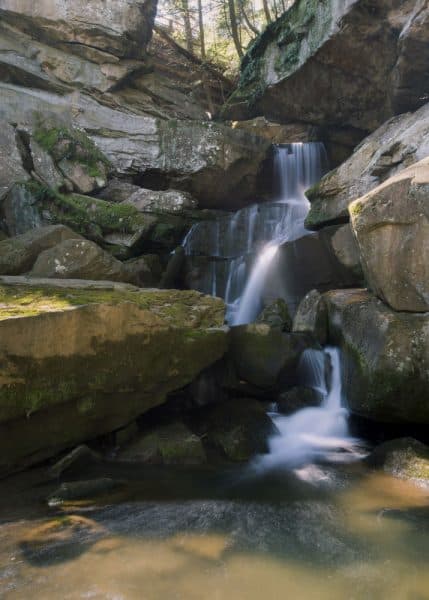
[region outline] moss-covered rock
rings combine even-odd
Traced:
[[[0,355],[3,366],[0,382],[0,471],[6,471],[51,455],[58,451],[99,435],[117,429],[152,407],[163,402],[167,393],[188,384],[205,368],[220,358],[226,350],[227,334],[223,328],[224,306],[222,301],[193,292],[151,290],[143,291],[136,288],[107,285],[107,289],[90,282],[69,285],[53,281],[48,284],[30,280],[24,285],[0,285]]]
[[[328,308],[329,330],[329,342],[342,347],[344,367],[343,372],[344,391],[349,407],[354,413],[375,421],[390,423],[412,423],[429,424],[429,414],[428,378],[429,370],[429,314],[395,312],[365,290],[330,291],[323,296]]]

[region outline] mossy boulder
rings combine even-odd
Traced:
[[[395,312],[366,290],[354,289],[328,292],[324,296],[328,311],[329,331],[329,342],[342,348],[344,393],[351,411],[370,420],[385,423],[406,423],[429,424],[429,398],[428,394],[429,378],[429,315],[425,313],[415,313]]]
[[[206,462],[206,456],[201,439],[193,433],[181,422],[176,422],[157,427],[143,434],[136,440],[123,449],[118,455],[119,460],[155,464],[198,464]]]
[[[0,285],[0,354],[3,367],[0,381],[0,472],[12,470],[52,455],[61,450],[124,426],[137,416],[164,401],[167,393],[192,382],[201,371],[222,357],[227,347],[228,334],[222,326],[224,319],[223,301],[194,292],[151,290],[143,291],[128,285],[60,280],[23,280],[19,278],[6,278],[8,283]]]
[[[256,322],[266,324],[271,327],[279,329],[283,331],[290,332],[292,328],[292,320],[288,306],[285,300],[281,298],[279,298],[272,303],[266,306],[258,317]]]

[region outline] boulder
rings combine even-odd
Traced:
[[[151,37],[156,8],[156,0],[92,0],[90,4],[79,0],[75,0],[71,3],[60,0],[42,0],[35,4],[29,0],[1,0],[0,7],[1,19],[38,39],[52,44],[66,47],[69,52],[90,56],[94,59],[104,53],[120,57],[141,57]]]
[[[125,201],[141,189],[140,187],[127,181],[116,178],[111,178],[108,182],[106,186],[98,192],[97,197],[107,201],[120,203]]]
[[[273,328],[266,324],[260,323],[241,325],[231,328],[231,337],[230,356],[240,379],[261,388],[276,389],[293,377],[302,352],[309,345],[306,335],[285,333],[277,328]]]
[[[169,190],[161,191],[139,188],[123,202],[133,206],[140,212],[164,213],[179,214],[185,211],[198,208],[198,202],[188,193],[177,190]]]
[[[429,9],[425,0],[417,2],[397,0],[384,0],[380,2],[361,0],[336,1],[297,0],[289,10],[268,26],[250,46],[242,62],[239,86],[229,99],[223,115],[238,119],[264,114],[267,118],[287,122],[301,121],[315,125],[322,125],[327,131],[338,128],[350,130],[350,143],[354,142],[355,132],[362,137],[379,126],[390,117],[406,110],[414,110],[423,104],[428,90],[427,56]],[[414,60],[415,50],[418,58]]]
[[[323,295],[328,308],[329,322],[329,343],[340,346],[343,354],[343,375],[344,393],[351,411],[370,420],[386,423],[406,423],[429,424],[429,399],[428,395],[429,373],[429,314],[396,312],[365,290],[354,289],[341,291],[332,291]]]
[[[94,98],[83,93],[61,95],[6,83],[0,83],[2,102],[0,106],[0,117],[12,122],[18,121],[31,129],[37,129],[34,115],[40,113],[60,122],[65,129],[84,129],[118,174],[127,177],[138,177],[138,184],[143,187],[153,187],[153,181],[167,183],[172,188],[190,192],[197,200],[200,207],[233,209],[255,201],[260,183],[259,175],[267,159],[270,146],[268,141],[244,131],[235,130],[219,123],[172,119],[167,121],[137,113],[130,107],[113,102],[109,105],[100,103]],[[152,186],[144,184],[152,181]]]
[[[163,267],[159,256],[155,254],[148,254],[123,262],[123,271],[128,274],[125,279],[140,287],[163,287],[160,285],[163,269]]]
[[[0,356],[3,367],[0,382],[0,470],[3,474],[36,462],[95,437],[118,429],[165,400],[167,393],[180,388],[194,380],[201,371],[221,358],[227,348],[227,332],[222,326],[224,318],[223,301],[194,292],[143,290],[122,284],[56,280],[26,280],[10,277],[2,279],[0,295]]]
[[[70,229],[62,225],[51,225],[29,230],[27,233],[0,241],[0,274],[18,275],[30,271],[36,261],[37,257],[44,251],[49,249],[67,240],[84,240],[81,236]]]
[[[35,228],[42,227],[43,221],[38,206],[38,198],[33,193],[28,184],[15,184],[0,205],[0,218],[3,226],[10,236],[17,236]]]
[[[268,452],[268,438],[275,433],[276,429],[271,420],[267,415],[261,403],[251,398],[234,398],[234,399],[201,409],[200,414],[194,418],[193,425],[205,441],[208,454],[233,461],[246,461],[256,454]]]
[[[299,305],[293,321],[292,331],[298,333],[309,333],[322,345],[326,345],[328,334],[328,316],[326,304],[322,295],[316,290],[311,290],[302,300]]]
[[[62,483],[59,488],[50,494],[47,499],[49,507],[57,506],[69,501],[78,500],[83,500],[96,497],[111,492],[123,484],[120,482],[106,477],[87,480],[82,480]]]
[[[292,328],[292,320],[288,306],[285,300],[278,298],[275,302],[265,307],[257,319],[257,322],[266,324],[273,328],[279,329],[282,331],[290,332]]]
[[[353,155],[343,164],[323,177],[321,181],[305,193],[312,204],[305,225],[310,229],[319,229],[333,223],[347,222],[349,220],[348,207],[352,201],[366,194],[387,179],[416,162],[423,159],[429,155],[429,103],[414,113],[408,113],[391,119],[363,141],[356,149]]]
[[[29,275],[33,277],[68,279],[108,280],[130,282],[134,281],[134,274],[131,269],[126,269],[122,263],[103,250],[92,241],[81,239],[68,239],[40,253]]]
[[[389,179],[366,195],[352,203],[349,208],[353,227],[359,246],[367,281],[371,289],[394,309],[400,311],[429,312],[429,158],[426,158]]]
[[[396,477],[403,479],[409,480],[423,487],[429,487],[429,447],[422,443],[412,438],[401,438],[388,441],[376,447],[366,459],[367,464],[375,468],[381,469],[386,472]]]
[[[44,185],[54,189],[61,189],[65,184],[64,176],[58,169],[53,159],[47,150],[44,148],[32,138],[29,139],[29,148],[33,168],[36,175]],[[71,186],[69,191],[73,191]]]
[[[29,175],[24,168],[20,152],[18,148],[16,130],[6,122],[0,120],[0,206],[3,199],[17,182],[22,182],[29,179]]]
[[[166,425],[157,427],[143,434],[136,440],[121,450],[118,455],[119,460],[143,463],[156,464],[198,464],[206,462],[206,455],[200,438],[194,434],[181,422],[176,422]]]
[[[85,445],[83,444],[78,446],[64,456],[56,462],[49,468],[48,473],[50,477],[56,479],[61,477],[65,474],[76,473],[86,469],[91,465],[99,463],[102,457]]]
[[[264,138],[268,140],[273,144],[308,142],[319,139],[315,128],[304,123],[291,123],[285,124],[268,121],[265,117],[261,116],[253,119],[242,121],[233,121],[230,126],[234,129],[239,129],[247,131]]]
[[[296,386],[282,393],[278,397],[276,402],[278,410],[281,414],[289,415],[304,408],[311,407],[320,406],[322,399],[321,393],[312,388],[301,386]]]

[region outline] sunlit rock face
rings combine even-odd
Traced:
[[[429,306],[429,157],[401,172],[350,205],[350,211],[353,230],[357,238],[368,283],[375,293],[396,310],[401,311],[428,312]]]
[[[227,347],[227,332],[223,329],[224,307],[222,300],[191,292],[151,290],[145,291],[127,285],[102,282],[35,280],[9,278],[1,281],[0,354],[3,367],[0,382],[0,473],[31,464],[73,445],[124,426],[136,417],[164,401],[167,393],[191,382],[204,369],[222,357]]]
[[[0,0],[0,11],[2,20],[18,26],[24,31],[33,34],[37,33],[41,40],[67,47],[67,51],[85,56],[85,54],[102,56],[102,52],[121,57],[141,57],[151,37],[153,23],[156,11],[156,0],[92,0],[88,2],[80,0],[40,0],[36,2],[29,0]]]
[[[345,395],[349,408],[353,413],[381,423],[406,423],[429,424],[428,376],[429,372],[429,318],[427,313],[410,313],[394,311],[366,290],[359,289],[329,291],[323,296],[328,309],[329,321],[329,342],[340,346],[343,354]]]
[[[330,172],[316,185],[305,193],[312,204],[305,225],[310,229],[319,229],[331,224],[349,221],[348,207],[351,202],[364,195],[394,175],[429,155],[429,104],[426,104],[414,113],[407,113],[389,120],[364,140],[360,144],[350,158],[337,168]]]
[[[243,119],[262,114],[269,118],[283,122],[299,121],[325,126],[327,139],[342,132],[342,144],[351,148],[357,143],[356,138],[375,129],[392,115],[418,108],[427,100],[429,85],[427,66],[428,55],[429,9],[426,2],[394,0],[373,1],[355,0],[331,0],[324,2],[317,0],[298,0],[293,7],[267,28],[250,47],[243,61],[239,86],[226,105],[225,114],[234,119]]]

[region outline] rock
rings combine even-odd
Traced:
[[[25,181],[29,179],[29,175],[24,168],[21,156],[18,148],[15,129],[6,122],[0,120],[0,203],[16,183]]]
[[[11,236],[16,236],[24,233],[31,229],[41,227],[43,223],[38,206],[38,200],[27,185],[23,185],[17,184],[12,188],[4,199],[0,206],[0,218],[7,233]]]
[[[223,301],[193,292],[142,290],[121,284],[56,280],[24,280],[25,285],[17,285],[23,278],[2,278],[0,289],[0,359],[3,366],[0,381],[0,470],[2,474],[52,456],[65,449],[118,429],[165,400],[167,393],[183,387],[195,379],[199,373],[222,357],[227,347],[228,333],[222,326],[224,318]]]
[[[85,445],[83,444],[78,446],[64,456],[53,465],[50,467],[48,472],[50,477],[55,478],[59,478],[66,472],[68,473],[78,471],[88,468],[88,466],[100,460],[100,456]]]
[[[429,423],[428,380],[429,366],[429,318],[427,314],[395,312],[365,290],[330,291],[323,296],[328,308],[329,322],[329,343],[340,346],[343,354],[343,375],[344,393],[351,411],[366,418],[383,423]]]
[[[154,254],[140,256],[122,263],[123,269],[126,274],[126,279],[131,282],[140,287],[162,287],[160,284],[163,268],[159,256]]]
[[[183,247],[179,246],[174,251],[168,262],[167,267],[162,277],[159,288],[165,289],[179,287],[182,281],[185,264],[185,252]]]
[[[68,501],[92,498],[109,492],[121,486],[121,482],[108,478],[98,478],[89,480],[75,481],[62,483],[60,487],[47,497],[49,506],[56,506]]]
[[[248,398],[237,398],[216,405],[203,408],[194,425],[206,441],[208,452],[213,451],[222,458],[234,461],[246,461],[256,454],[263,453],[268,451],[267,443],[269,436],[275,433],[276,429],[271,420],[265,412],[262,405],[256,400]]]
[[[307,294],[300,303],[293,321],[292,331],[298,333],[310,333],[322,345],[326,345],[328,334],[328,316],[326,304],[322,295],[316,290],[312,290]]]
[[[389,179],[366,195],[352,203],[349,208],[354,232],[357,238],[367,281],[371,289],[394,309],[400,311],[429,312],[429,158],[426,158]]]
[[[287,303],[279,297],[275,302],[265,307],[257,319],[257,323],[264,323],[272,328],[276,328],[286,332],[290,332],[292,328],[292,320]]]
[[[64,176],[71,182],[75,191],[82,194],[88,194],[96,190],[105,186],[107,182],[107,178],[106,171],[103,164],[100,162],[97,166],[99,173],[95,176],[90,175],[86,166],[63,158],[58,164],[59,167]]]
[[[28,272],[33,266],[39,254],[61,243],[66,240],[84,240],[81,236],[70,229],[62,225],[52,225],[33,229],[21,235],[0,241],[0,274],[6,274],[15,275]]]
[[[137,192],[142,188],[127,181],[115,178],[111,178],[108,182],[106,186],[98,192],[97,196],[98,198],[112,202],[120,203],[125,201],[129,198],[136,192]]]
[[[35,129],[34,114],[39,113],[49,115],[50,119],[60,121],[65,129],[83,129],[107,158],[117,174],[126,177],[139,176],[139,184],[143,187],[154,178],[158,181],[167,182],[171,188],[187,191],[196,198],[201,208],[223,208],[232,209],[241,207],[257,198],[260,181],[259,175],[268,157],[270,146],[268,141],[243,131],[235,130],[219,123],[182,120],[163,120],[137,114],[129,107],[111,102],[113,107],[102,104],[84,93],[63,95],[31,89],[6,83],[0,83],[2,102],[0,109],[0,117],[12,122],[18,121],[31,129]]]
[[[408,113],[392,119],[383,125],[360,144],[350,158],[339,167],[329,173],[317,184],[306,193],[311,203],[311,209],[306,220],[306,228],[317,229],[333,223],[345,222],[349,220],[348,206],[354,200],[366,194],[387,179],[416,162],[428,156],[429,152],[429,103],[414,113]]]
[[[304,335],[285,333],[280,330],[261,323],[242,325],[231,328],[231,340],[230,355],[239,377],[249,383],[261,388],[275,389],[294,375],[301,354],[308,345],[308,340]]]
[[[320,406],[322,399],[321,394],[316,390],[312,388],[301,386],[297,386],[280,394],[277,399],[277,403],[278,411],[283,414],[289,415],[304,408],[311,407]]]
[[[148,0],[93,0],[90,5],[80,0],[75,0],[72,4],[57,0],[41,0],[35,7],[29,3],[23,5],[19,0],[2,0],[0,7],[1,19],[38,38],[55,46],[64,44],[69,52],[86,55],[93,49],[91,56],[95,58],[100,51],[122,57],[141,57],[151,36],[156,9],[156,1]]]
[[[121,451],[118,456],[119,460],[155,464],[198,464],[206,462],[206,455],[200,438],[194,434],[181,422],[176,422],[167,425],[158,427],[144,434]]]
[[[82,516],[72,515],[61,515],[40,525],[35,526],[19,540],[19,545],[24,557],[34,566],[49,566],[53,563],[75,558],[85,551],[90,545],[106,535],[105,529],[94,521]]]
[[[125,427],[118,430],[114,433],[114,440],[115,445],[120,447],[125,444],[136,438],[139,432],[139,428],[137,423],[138,422],[134,420]]]
[[[429,487],[429,447],[422,443],[412,438],[401,438],[385,442],[375,448],[371,454],[366,458],[366,462],[371,466],[382,470],[396,477],[403,479],[409,480],[423,487]]]
[[[320,232],[323,240],[328,244],[332,254],[338,262],[344,272],[348,272],[351,276],[355,275],[355,285],[363,282],[364,278],[362,268],[358,244],[351,228],[349,224],[343,224],[345,225],[326,227]]]
[[[65,185],[64,176],[59,171],[55,164],[53,159],[49,153],[43,148],[32,138],[30,138],[29,145],[34,171],[43,183],[47,186],[54,189],[60,189]]]
[[[283,124],[270,121],[262,116],[256,118],[244,121],[233,121],[230,126],[234,129],[238,129],[245,130],[268,140],[273,144],[307,142],[319,139],[315,128],[304,123],[293,123]]]
[[[424,0],[417,3],[398,0],[387,0],[369,3],[364,0],[352,0],[340,3],[334,0],[324,2],[299,0],[278,19],[267,27],[264,31],[250,46],[242,62],[239,86],[229,99],[223,114],[230,118],[244,118],[264,114],[267,118],[286,122],[301,121],[315,125],[321,125],[327,130],[339,128],[350,129],[352,144],[354,133],[364,134],[372,131],[393,115],[406,110],[414,110],[423,104],[428,90],[427,58],[429,8]],[[418,59],[413,59],[416,49]]]
[[[140,212],[181,214],[188,209],[194,209],[198,208],[198,202],[188,193],[177,190],[172,190],[158,191],[139,188],[123,202],[133,206]]]
[[[38,257],[31,271],[29,276],[50,278],[71,279],[108,280],[118,281],[133,282],[137,277],[136,273],[126,267],[119,261],[90,241],[82,239],[68,239],[42,252]]]

